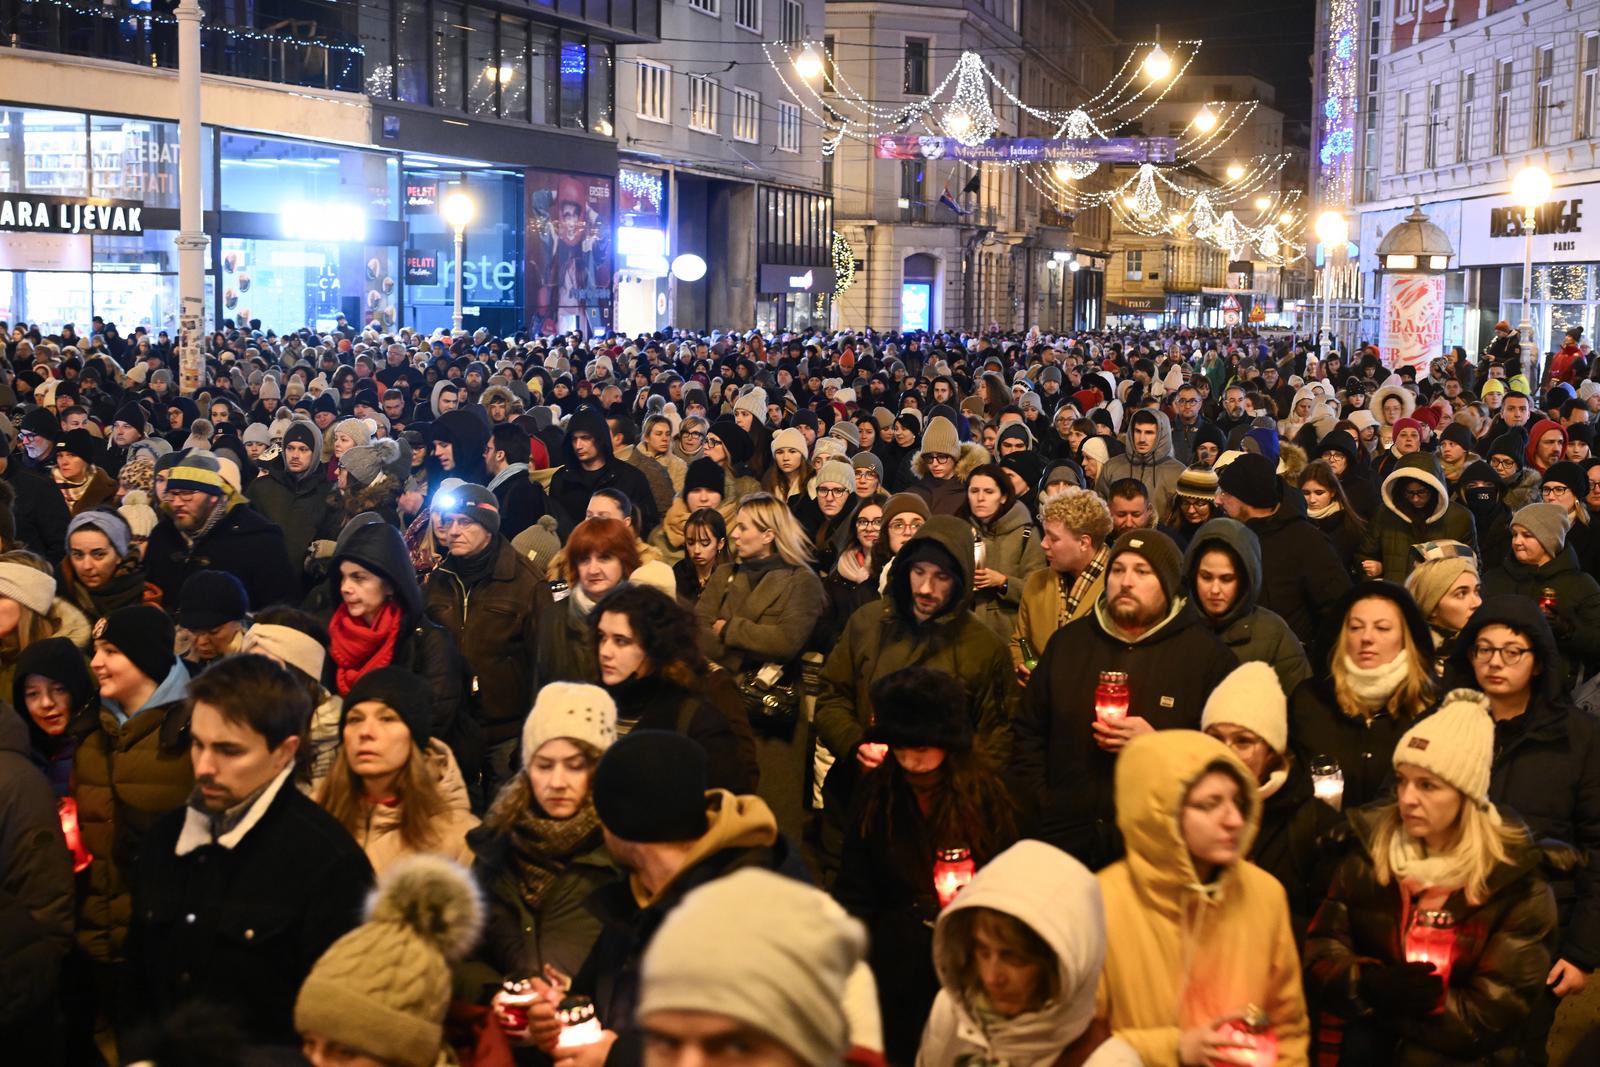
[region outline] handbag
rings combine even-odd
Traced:
[[[769,663],[758,668],[741,672],[734,678],[752,727],[771,736],[791,736],[798,721],[800,704],[800,685],[785,681],[783,664]]]

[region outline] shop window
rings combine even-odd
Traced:
[[[588,63],[586,46],[583,39],[564,33],[561,42],[559,77],[560,81],[560,126],[567,128],[582,129],[586,127],[585,113],[586,77]]]
[[[358,21],[360,42],[365,49],[366,67],[363,88],[366,94],[377,99],[386,100],[394,98],[395,66],[391,43],[391,5],[387,3],[367,3],[358,8]]]
[[[608,42],[592,40],[588,47],[588,122],[590,131],[608,137],[614,136],[613,117],[614,71],[612,47]]]
[[[146,206],[178,208],[179,142],[177,125],[143,120],[93,116],[90,123],[91,187],[94,196],[142,201]]]
[[[80,113],[22,109],[0,110],[0,189],[62,195],[88,195],[90,174],[86,118]]]
[[[468,10],[466,39],[468,92],[467,109],[470,114],[481,117],[493,117],[499,114],[498,100],[501,83],[502,69],[497,38],[496,15],[490,10],[474,7]],[[508,80],[511,71],[505,70]]]
[[[330,145],[287,141],[227,133],[223,134],[221,209],[278,215],[298,204],[323,204],[346,207],[367,221],[398,218],[398,163],[393,155],[336,148]]]
[[[426,105],[430,103],[429,89],[430,71],[429,49],[430,37],[426,0],[397,0],[396,67],[396,95],[399,100],[415,104]]]

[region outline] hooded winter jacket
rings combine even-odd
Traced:
[[[1021,709],[1014,723],[1015,742],[1010,763],[1014,795],[1024,810],[1033,809],[1035,835],[1062,848],[1096,870],[1121,856],[1122,846],[1117,837],[1113,775],[1117,755],[1099,748],[1093,732],[1095,691],[1101,671],[1126,672],[1130,697],[1128,715],[1143,718],[1157,730],[1198,729],[1205,699],[1238,663],[1236,655],[1217,638],[1184,597],[1174,598],[1165,617],[1137,638],[1129,639],[1111,621],[1103,595],[1091,613],[1053,634],[1023,694]]]
[[[1029,510],[1020,500],[985,529],[974,522],[975,536],[979,537],[984,547],[985,567],[1008,576],[1006,589],[986,588],[975,593],[973,612],[1005,641],[1012,636],[1025,582],[1028,576],[1047,565]]]
[[[1305,983],[1320,1007],[1375,1030],[1395,1067],[1500,1067],[1518,1062],[1517,1043],[1534,998],[1544,996],[1545,979],[1551,967],[1557,912],[1551,889],[1539,872],[1545,856],[1532,844],[1521,844],[1489,875],[1487,900],[1474,906],[1457,889],[1442,907],[1455,918],[1455,936],[1449,985],[1441,1013],[1416,1015],[1385,1011],[1385,1004],[1365,1001],[1358,984],[1362,966],[1391,966],[1405,961],[1406,897],[1397,880],[1379,885],[1371,856],[1380,804],[1348,813],[1354,839],[1311,926],[1305,948]]]
[[[1013,1067],[1051,1067],[1064,1052],[1084,1041],[1075,1051],[1088,1053],[1082,1067],[1141,1067],[1138,1055],[1126,1041],[1093,1031],[1096,993],[1106,954],[1106,931],[1099,883],[1086,868],[1066,854],[1042,842],[1025,840],[998,856],[982,870],[938,918],[933,937],[933,955],[941,986],[925,1028],[915,1067],[952,1067],[971,1062],[1005,1063]],[[952,917],[972,908],[984,908],[1013,917],[1034,931],[1054,953],[1059,994],[1036,1010],[1004,1019],[991,1010],[980,986],[966,986],[965,956],[972,948],[954,937]]]
[[[910,457],[910,468],[916,479],[904,485],[903,490],[918,495],[926,501],[932,515],[958,515],[964,513],[967,500],[966,479],[974,469],[992,461],[989,452],[977,443],[968,441],[961,444],[954,471],[949,479],[933,479],[920,450]]]
[[[303,582],[307,549],[314,540],[336,540],[345,518],[319,467],[314,463],[309,470],[299,475],[288,472],[280,455],[261,466],[263,473],[246,487],[246,498],[261,516],[281,528],[290,571]]]
[[[910,666],[921,666],[944,671],[960,682],[966,707],[979,737],[988,737],[992,752],[999,756],[1008,747],[1015,686],[1013,671],[1004,641],[971,611],[973,558],[969,525],[951,516],[936,516],[918,530],[890,565],[888,595],[866,604],[851,616],[821,671],[815,718],[818,742],[840,760],[853,754],[874,716],[869,691],[878,678]],[[943,611],[926,622],[916,621],[906,551],[920,542],[930,542],[942,549],[957,576],[957,588]]]
[[[569,419],[561,453],[562,464],[550,477],[548,494],[556,505],[561,537],[565,538],[586,513],[589,500],[597,489],[612,488],[622,492],[633,504],[636,528],[641,537],[648,537],[658,523],[660,518],[649,482],[639,469],[613,455],[610,431],[602,412],[584,408]],[[573,433],[589,434],[604,463],[594,470],[586,470],[577,458],[571,443]]]
[[[1430,453],[1419,452],[1404,456],[1385,478],[1379,490],[1383,506],[1370,517],[1364,539],[1356,554],[1357,562],[1376,561],[1382,565],[1381,578],[1402,584],[1414,565],[1412,546],[1434,540],[1456,540],[1477,550],[1476,530],[1471,513],[1462,505],[1452,501],[1438,457]],[[1423,520],[1417,520],[1407,511],[1403,495],[1405,482],[1419,482],[1434,490],[1433,508]]]
[[[1105,905],[1108,949],[1097,1008],[1114,1033],[1134,1046],[1146,1067],[1177,1067],[1181,1032],[1256,1008],[1265,1013],[1277,1038],[1279,1067],[1307,1067],[1309,1025],[1286,895],[1276,878],[1242,858],[1220,869],[1208,884],[1200,884],[1179,821],[1188,790],[1211,769],[1226,766],[1245,787],[1245,823],[1238,846],[1241,857],[1249,852],[1259,827],[1260,803],[1248,770],[1223,744],[1201,733],[1179,730],[1138,737],[1126,747],[1116,767],[1117,822],[1127,845],[1127,857],[1098,874]]]
[[[1291,693],[1298,684],[1310,677],[1311,671],[1303,646],[1281,617],[1258,604],[1262,578],[1259,541],[1249,528],[1231,518],[1213,518],[1197,529],[1185,554],[1184,575],[1192,600],[1197,565],[1205,552],[1219,544],[1230,552],[1240,568],[1238,593],[1234,603],[1223,617],[1214,619],[1199,612],[1220,639],[1233,651],[1240,663],[1258,661],[1268,663],[1277,674],[1284,693]]]
[[[1170,425],[1166,415],[1159,411],[1143,409],[1130,416],[1130,425],[1120,438],[1126,450],[1123,454],[1110,457],[1102,466],[1094,487],[1101,496],[1109,498],[1111,485],[1120,479],[1133,478],[1142,482],[1148,490],[1151,503],[1158,513],[1164,513],[1176,492],[1178,480],[1186,468],[1184,464],[1174,457]],[[1154,416],[1157,434],[1154,446],[1148,454],[1138,455],[1133,444],[1133,421],[1147,415]]]
[[[1525,564],[1510,555],[1499,566],[1488,570],[1483,576],[1482,593],[1485,598],[1504,593],[1519,594],[1537,602],[1548,590],[1555,600],[1549,615],[1550,624],[1561,647],[1569,689],[1600,667],[1600,583],[1580,569],[1576,554],[1571,545],[1566,545],[1551,559],[1538,567]]]
[[[1302,493],[1286,491],[1273,515],[1249,519],[1245,523],[1259,540],[1263,576],[1258,603],[1283,618],[1303,644],[1314,641],[1320,621],[1351,585],[1351,579],[1331,540],[1306,515]]]

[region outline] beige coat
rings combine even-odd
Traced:
[[[430,741],[425,753],[427,764],[434,775],[447,808],[434,822],[435,845],[430,851],[471,868],[474,855],[466,842],[466,834],[479,825],[479,821],[471,812],[465,780],[450,749],[436,738]],[[399,834],[400,808],[373,804],[366,825],[356,838],[380,878],[386,869],[410,851],[403,843]]]

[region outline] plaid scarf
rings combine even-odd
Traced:
[[[1079,604],[1092,586],[1100,577],[1107,567],[1110,546],[1108,542],[1100,549],[1074,581],[1070,591],[1066,589],[1064,581],[1058,581],[1059,605],[1058,628],[1064,628],[1072,618],[1076,616]]]

